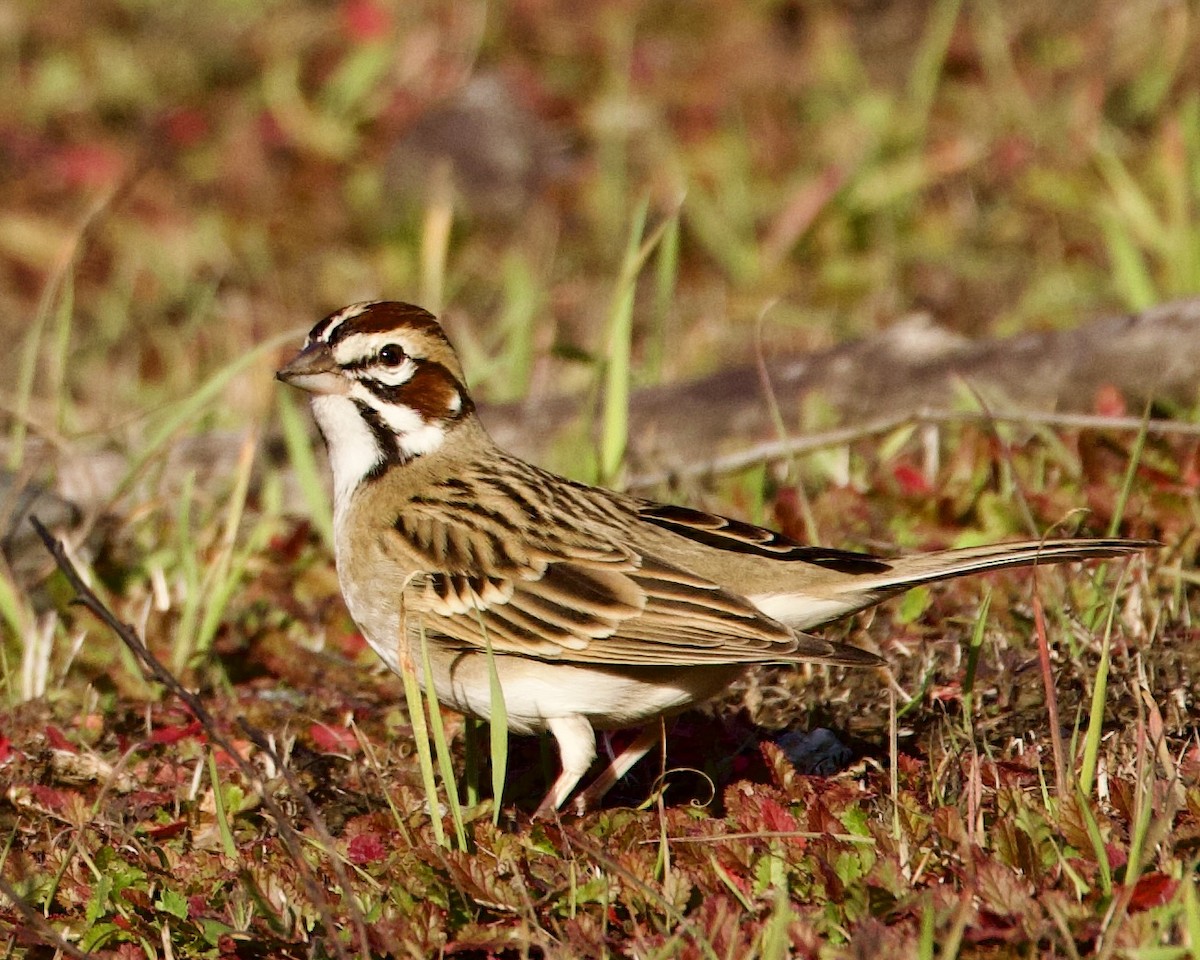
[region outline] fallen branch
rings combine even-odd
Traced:
[[[1138,417],[1117,417],[1097,415],[1027,411],[1008,413],[960,412],[926,410],[886,417],[859,425],[760,443],[739,451],[671,469],[637,474],[628,480],[627,487],[632,489],[649,488],[675,481],[723,475],[758,464],[848,444],[866,438],[892,432],[907,426],[1003,423],[1064,429],[1090,429],[1165,435],[1200,436],[1200,423],[1172,420],[1148,420]]]

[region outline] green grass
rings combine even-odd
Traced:
[[[428,720],[437,757],[439,775],[443,784],[446,802],[454,829],[457,848],[461,850],[469,850],[459,793],[458,780],[454,770],[454,763],[441,714],[441,708],[437,696],[426,636],[422,626],[420,630],[421,675],[428,712]],[[429,789],[430,781],[425,781],[433,815],[437,816],[437,793]]]

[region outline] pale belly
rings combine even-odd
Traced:
[[[595,729],[621,729],[677,713],[722,691],[745,671],[746,664],[729,664],[682,667],[593,666],[570,663],[541,661],[510,655],[497,655],[492,658],[510,730],[525,734],[544,732],[550,719],[585,716]],[[490,721],[495,711],[487,653],[448,651],[432,638],[426,639],[435,694],[440,705]],[[367,639],[389,668],[401,674],[404,654],[399,645],[382,646],[371,641]],[[409,651],[418,682],[425,686],[423,659],[418,638]]]
[[[654,719],[674,714],[718,694],[746,670],[743,664],[680,667],[595,666],[537,661],[511,656],[493,657],[510,729],[523,734],[546,731],[548,719],[575,716],[585,716],[595,729],[617,729],[637,726]],[[490,719],[494,711],[487,654],[476,653],[434,656],[435,689],[440,702],[464,713]]]

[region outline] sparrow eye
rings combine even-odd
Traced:
[[[378,353],[379,362],[388,367],[396,367],[403,363],[405,356],[403,349],[399,346],[395,344],[387,344]]]

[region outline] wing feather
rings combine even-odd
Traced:
[[[849,574],[879,574],[890,570],[890,564],[882,559],[868,554],[802,544],[778,532],[741,521],[682,506],[661,504],[650,501],[637,501],[640,520],[715,549],[779,560],[804,562]]]
[[[425,631],[447,644],[477,649],[490,645],[496,652],[583,663],[676,665],[783,661],[806,659],[860,663],[868,654],[839,654],[837,646],[795,633],[737,594],[700,575],[659,558],[635,551],[623,526],[655,519],[637,516],[633,501],[585,498],[585,488],[555,488],[558,511],[528,502],[537,486],[524,477],[501,488],[468,480],[444,484],[444,496],[413,500],[394,522],[394,543],[384,546],[417,573],[410,586],[409,609],[421,615]],[[701,536],[719,536],[726,547],[787,555],[796,545],[776,539],[770,532],[707,515],[673,509],[660,522],[675,528],[692,524]],[[876,562],[856,555],[839,556],[834,562]]]
[[[653,575],[641,569],[626,570],[567,560],[547,563],[544,573],[487,581],[487,589],[478,589],[466,577],[437,574],[426,577],[420,605],[427,632],[477,648],[490,644],[496,652],[521,654],[547,659],[603,663],[723,663],[790,659],[798,643],[793,631],[764,615],[747,601],[698,578],[656,562]]]

